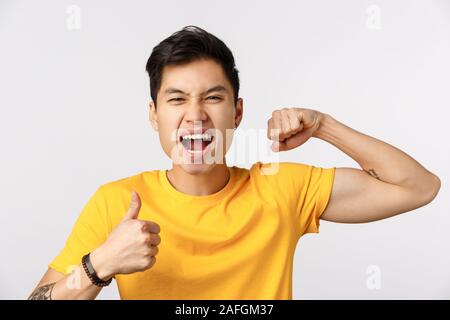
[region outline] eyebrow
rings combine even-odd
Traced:
[[[221,85],[217,85],[215,86],[210,88],[204,92],[201,93],[201,95],[205,95],[212,92],[221,91],[227,91],[225,87]],[[164,91],[165,96],[166,95],[175,93],[179,93],[188,95],[188,94],[179,89],[175,88],[169,88]]]

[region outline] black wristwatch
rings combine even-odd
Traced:
[[[90,253],[89,253],[82,257],[82,265],[87,275],[92,283],[93,284],[99,287],[103,287],[107,286],[111,283],[112,279],[111,277],[109,280],[105,281],[99,278],[91,263],[90,258]]]

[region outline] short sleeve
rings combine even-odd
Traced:
[[[304,179],[302,179],[302,185],[299,186],[300,190],[300,194],[297,201],[296,216],[296,220],[299,224],[300,237],[301,235],[309,233],[319,233],[320,217],[326,208],[332,192],[335,170],[335,168],[325,168],[310,166],[306,172]]]
[[[276,201],[283,212],[287,212],[290,221],[293,225],[298,238],[307,233],[318,233],[320,224],[319,220],[327,205],[332,191],[335,171],[336,167],[328,168],[322,168],[300,163],[282,162],[265,164],[262,166],[267,173],[265,179],[270,185]]]
[[[110,227],[110,223],[108,219],[107,206],[104,187],[102,186],[96,190],[82,210],[77,220],[74,225],[70,234],[66,241],[65,246],[49,265],[49,267],[64,274],[69,274],[73,270],[74,266],[78,266],[81,262],[82,256],[92,251],[102,244],[106,239],[109,233]]]

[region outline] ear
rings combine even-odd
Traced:
[[[235,110],[235,119],[234,117],[235,123],[235,127],[236,129],[239,125],[242,119],[243,115],[243,99],[239,97],[236,103]]]
[[[153,101],[152,100],[149,104],[149,120],[151,125],[155,131],[158,131],[158,121],[156,107]]]

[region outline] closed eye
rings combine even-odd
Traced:
[[[220,101],[221,99],[222,101],[222,98],[217,96],[209,96],[211,97],[207,97],[207,99]],[[182,98],[173,98],[169,100],[168,101],[168,102],[172,102],[173,101],[177,102],[185,100]]]
[[[182,98],[173,98],[169,100],[169,102],[172,101],[180,101],[185,99]]]

